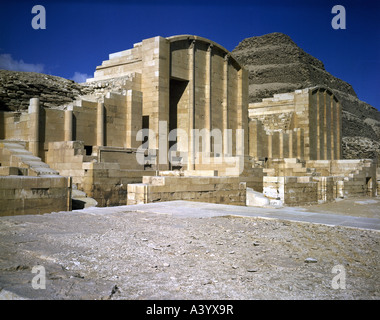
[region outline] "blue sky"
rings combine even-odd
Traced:
[[[108,58],[107,54],[131,48],[133,44],[147,38],[159,35],[164,37],[181,34],[192,34],[211,39],[231,51],[245,38],[262,35],[273,32],[282,32],[287,34],[304,50],[323,62],[327,71],[351,84],[360,99],[365,101],[380,109],[380,1],[346,1],[268,0],[264,1],[246,0],[221,0],[217,1],[205,0],[173,0],[91,1],[50,1],[24,0],[22,1],[1,1],[0,20],[0,67],[10,69],[41,72],[76,80],[86,76],[92,77],[96,66]],[[31,23],[34,16],[31,12],[33,6],[39,4],[46,8],[46,30],[33,30]],[[331,13],[332,7],[338,4],[346,8],[346,30],[334,30],[331,25],[331,21],[335,15]]]

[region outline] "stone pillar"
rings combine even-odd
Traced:
[[[39,98],[31,98],[28,110],[29,115],[29,119],[30,119],[28,124],[29,128],[29,151],[33,153],[33,155],[38,157],[39,151],[39,120],[40,114],[39,110],[40,106],[39,102]]]
[[[293,158],[293,130],[289,130],[288,134],[289,140],[288,147],[289,151],[288,156],[289,158]]]
[[[142,129],[142,102],[143,104],[142,94],[140,91],[132,90],[127,90],[126,95],[126,117],[125,121],[126,125],[126,133],[125,148],[138,148],[141,142],[136,140],[137,132]],[[167,130],[161,134],[161,129],[159,129],[159,135],[164,135],[164,137]],[[165,163],[160,163],[163,165]]]
[[[268,140],[267,147],[268,145],[268,150],[267,155],[268,153],[268,159],[272,159],[273,155],[272,150],[272,139],[273,137],[271,133],[269,133],[268,137],[267,135]]]
[[[64,141],[72,141],[73,139],[73,110],[65,110],[64,115]]]
[[[97,105],[97,126],[96,130],[97,144],[99,146],[104,146],[104,103],[99,101]]]
[[[210,153],[214,149],[211,145],[211,140],[210,133],[212,129],[212,110],[211,112],[212,104],[212,49],[213,45],[210,44],[207,51],[206,58],[206,88],[205,95],[206,93],[205,114],[205,124],[206,134],[205,139],[206,141],[205,146],[205,150],[202,150],[202,152]]]
[[[337,160],[341,159],[341,146],[342,140],[341,136],[342,130],[342,125],[341,110],[341,106],[340,102],[336,102],[336,124],[337,128],[336,133],[336,142],[337,140],[336,147],[336,152],[337,156],[336,158]]]
[[[256,159],[259,157],[258,146],[258,138],[259,134],[258,129],[258,121],[257,119],[253,119],[249,121],[249,155],[254,158]]]
[[[335,160],[336,158],[336,153],[335,155],[336,149],[336,132],[335,134],[336,128],[336,122],[334,108],[335,110],[334,98],[332,95],[331,100],[331,104],[330,108],[331,116],[331,129],[330,133],[331,143],[331,160]]]
[[[243,156],[248,153],[248,138],[247,131],[248,113],[247,109],[248,103],[244,95],[245,75],[244,69],[240,69],[238,72],[237,96],[236,125],[236,129],[242,130],[242,136],[237,136],[236,143],[238,144],[236,149],[237,155]]]
[[[188,108],[189,114],[189,133],[188,154],[188,170],[195,170],[195,141],[194,137],[195,119],[195,40],[193,40],[190,45],[188,50],[189,66],[189,110]]]
[[[317,125],[316,129],[316,141],[317,143],[316,148],[317,150],[316,155],[316,159],[319,160],[320,160],[320,104],[319,99],[320,101],[320,96],[319,91],[315,94],[317,95],[316,106],[316,121]],[[298,151],[297,154],[299,154]]]
[[[302,150],[301,152],[302,144],[301,138],[302,133],[301,129],[297,128],[297,139],[296,137],[297,143],[297,156],[298,158],[302,158]],[[318,140],[319,142],[319,139]]]
[[[323,153],[323,160],[327,160],[328,158],[328,152],[327,154],[328,148],[328,111],[327,104],[328,106],[327,97],[327,93],[328,92],[324,91],[323,96],[323,104],[324,108],[323,111],[323,146],[324,144]]]
[[[229,56],[228,54],[224,57],[223,84],[223,117],[222,115],[223,123],[222,127],[223,133],[223,152],[225,155],[231,153],[230,150],[229,140],[228,136],[228,132],[227,130],[229,126],[228,121],[229,121],[228,116],[228,64]]]

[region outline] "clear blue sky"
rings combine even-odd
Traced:
[[[108,58],[107,54],[131,48],[133,44],[147,38],[159,35],[164,37],[181,34],[192,34],[208,38],[220,44],[229,50],[233,50],[244,38],[275,32],[282,32],[287,34],[303,49],[323,62],[327,71],[351,84],[359,98],[380,109],[380,1],[308,0],[268,0],[264,1],[246,0],[202,0],[156,1],[152,0],[116,1],[38,1],[6,1],[1,1],[0,22],[0,64],[9,68],[46,73],[72,79],[80,79],[80,75],[92,77],[96,66]],[[31,13],[32,7],[38,3],[46,8],[46,30],[33,30],[31,23],[34,14]],[[334,16],[331,12],[332,7],[339,4],[346,8],[346,30],[334,30],[330,24]]]

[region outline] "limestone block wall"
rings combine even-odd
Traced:
[[[245,205],[246,201],[246,183],[240,181],[238,177],[209,177],[193,176],[189,177],[173,176],[155,176],[147,177],[143,176],[143,183],[128,185],[128,204],[150,203],[151,202],[180,200],[195,201],[226,204],[239,205]]]
[[[58,109],[49,109],[39,108],[39,99],[31,99],[28,113],[8,112],[0,112],[0,139],[26,141],[31,152],[45,161],[50,142],[82,140],[85,146],[92,147],[98,145],[104,145],[128,148],[136,148],[142,143],[136,139],[137,132],[142,128],[142,95],[140,91],[132,90],[126,90],[123,94],[109,93],[103,97],[103,102],[90,101],[82,99],[75,101],[73,105],[66,110]]]
[[[141,74],[142,63],[141,48],[142,43],[136,43],[132,49],[122,51],[114,53],[109,55],[109,60],[102,61],[102,65],[98,66],[94,74],[94,78],[87,79],[87,83],[96,80],[105,80],[116,77],[115,76],[117,73],[120,77],[127,76],[133,72],[140,70]]]
[[[71,209],[71,179],[67,177],[55,176],[34,177],[26,176],[11,176],[0,176],[0,216],[27,214],[38,214],[49,213],[55,211],[67,211]]]
[[[79,187],[89,196],[97,201],[99,206],[110,206],[125,205],[127,204],[128,184],[138,183],[142,181],[143,175],[154,175],[155,171],[133,170],[126,170],[120,169],[120,165],[117,163],[100,163],[88,162],[83,164],[84,172],[82,185]]]
[[[319,184],[317,185],[318,195],[318,202],[321,203],[332,202],[337,197],[336,190],[336,182],[334,181],[334,177],[328,176],[329,177],[324,177],[320,176],[322,177],[313,177],[313,181],[315,181]]]
[[[81,141],[59,141],[57,142],[50,142],[46,158],[47,163],[54,169],[58,171],[60,175],[72,177],[72,183],[79,187],[83,182],[83,178],[84,172],[83,165],[85,154],[84,143]]]
[[[312,177],[278,177],[264,176],[263,181],[263,192],[266,197],[273,199],[281,200],[285,205],[294,206],[313,204],[318,203],[318,182],[314,181]]]
[[[28,125],[29,119],[29,113],[13,112],[6,112],[0,111],[0,139],[4,139],[8,140],[15,139],[22,141],[29,141],[29,129]]]
[[[333,176],[335,181],[334,194],[338,197],[365,196],[375,196],[376,194],[377,185],[376,162],[370,159],[358,159],[354,160],[339,160],[325,161],[321,160],[315,161],[310,160],[306,162],[306,168],[314,168],[314,170],[324,176]]]
[[[273,159],[270,163],[270,169],[263,169],[267,175],[264,179],[264,190],[267,186],[266,192],[274,196],[273,190],[281,190],[273,184],[268,190],[268,183],[272,178],[275,179],[285,176],[305,176],[318,183],[317,193],[318,195],[318,200],[327,202],[339,197],[343,198],[347,197],[364,196],[375,196],[377,187],[376,164],[373,160],[368,159],[348,160],[313,160],[301,161],[295,158],[289,159]],[[286,195],[281,196],[286,200]]]
[[[80,190],[85,192],[89,197],[93,198],[98,202],[98,206],[106,206],[125,205],[127,202],[127,187],[128,183],[136,183],[141,182],[144,175],[153,175],[155,171],[150,171],[144,170],[144,166],[139,164],[136,159],[136,149],[128,149],[113,147],[98,147],[93,150],[98,156],[86,156],[83,142],[79,141],[64,141],[62,142],[53,142],[49,144],[49,150],[47,154],[47,158],[52,167],[58,171],[62,175],[71,176],[73,184]]]

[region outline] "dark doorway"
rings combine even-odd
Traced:
[[[90,156],[92,154],[93,148],[92,146],[85,145],[84,148],[87,156]]]
[[[143,116],[142,119],[142,129],[150,129],[149,128],[149,116]],[[145,144],[148,140],[149,138],[147,134],[144,137],[143,144]],[[144,132],[146,130],[142,131]]]
[[[371,197],[374,196],[373,191],[372,178],[370,177],[366,177],[366,195]]]
[[[187,80],[171,79],[170,80],[170,88],[169,90],[170,94],[169,117],[169,132],[173,130],[178,128],[178,105],[183,94],[187,86],[188,82]],[[175,144],[177,143],[177,137],[175,141],[169,141],[169,149]]]

